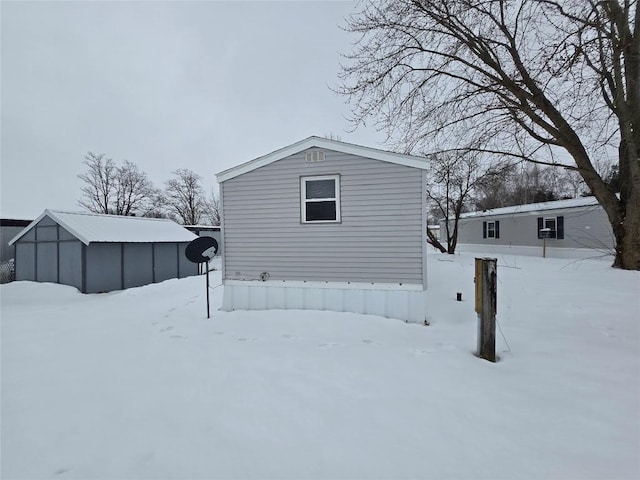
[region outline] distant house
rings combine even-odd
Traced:
[[[9,241],[27,226],[31,223],[32,220],[9,218],[2,218],[0,221],[0,262],[4,263],[15,257],[15,246],[9,245]]]
[[[488,210],[465,213],[460,216],[458,235],[458,250],[494,253],[509,253],[527,255],[542,255],[543,240],[546,242],[546,256],[580,258],[614,254],[614,236],[606,214],[594,197],[580,198],[506,207]],[[442,220],[440,232],[445,232],[444,220]],[[548,239],[542,240],[546,234]]]
[[[418,322],[425,321],[426,257],[426,223],[425,176],[426,163],[423,159],[316,137],[311,137],[218,174],[222,207],[222,270],[224,289],[222,309],[314,309],[366,313]]]
[[[16,247],[15,264],[16,280],[25,280],[57,283],[74,286],[84,293],[96,293],[129,288],[174,278],[180,278],[197,274],[197,265],[188,261],[184,254],[185,246],[197,236],[171,220],[82,213],[74,213],[46,210],[8,243]]]

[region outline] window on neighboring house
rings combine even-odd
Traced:
[[[301,177],[301,219],[302,223],[319,223],[323,222],[328,223],[332,222],[335,223],[340,222],[340,192],[339,175],[333,175],[329,176]]]
[[[545,238],[545,233],[547,238],[564,239],[564,216],[558,216],[556,217],[537,217],[537,224],[538,238]]]
[[[500,238],[500,232],[499,228],[500,222],[498,221],[483,221],[483,238]]]

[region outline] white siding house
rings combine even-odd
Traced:
[[[605,212],[594,197],[580,198],[522,205],[465,213],[460,216],[458,235],[458,250],[493,253],[508,253],[537,256],[542,255],[543,237],[541,230],[547,229],[549,236],[546,240],[546,255],[551,257],[584,258],[614,254],[614,239],[613,232]],[[444,220],[441,220],[441,239],[444,234]]]
[[[218,174],[222,207],[222,269],[224,288],[223,310],[246,309],[317,309],[367,313],[419,322],[425,321],[426,247],[425,163],[423,159],[316,137],[311,137]]]

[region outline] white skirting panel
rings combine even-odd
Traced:
[[[243,310],[291,309],[312,310],[325,310],[376,315],[391,318],[395,318],[414,323],[423,323],[426,318],[425,292],[421,285],[353,284],[309,282],[264,282],[227,280],[224,285],[222,311]]]

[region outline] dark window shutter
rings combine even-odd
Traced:
[[[495,221],[495,237],[496,239],[500,237],[499,233],[500,233],[499,225],[500,223],[499,221]]]
[[[540,239],[542,238],[541,231],[544,228],[543,219],[542,217],[538,217],[537,220],[537,238]]]
[[[558,216],[556,220],[557,225],[556,226],[557,230],[557,234],[556,238],[559,239],[564,239],[564,217],[562,216]]]
[[[487,238],[487,222],[485,221],[483,221],[483,238]]]

